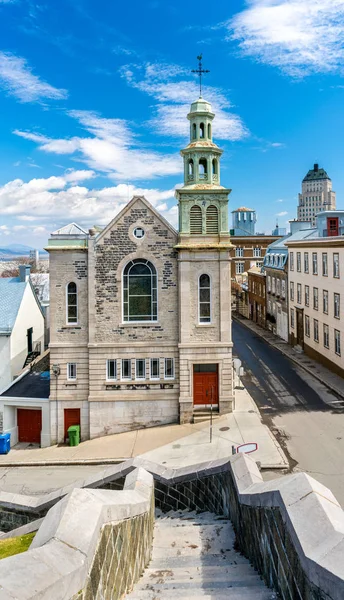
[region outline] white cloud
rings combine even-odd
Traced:
[[[155,108],[155,116],[148,122],[158,134],[169,136],[188,137],[189,126],[186,116],[189,111],[191,102],[199,98],[199,88],[196,80],[190,80],[190,72],[177,65],[147,63],[143,65],[130,64],[122,67],[120,71],[121,75],[129,85],[155,98],[158,102]],[[246,136],[248,132],[239,116],[227,111],[232,106],[223,91],[218,88],[205,85],[203,91],[204,98],[211,102],[213,110],[216,115],[213,128],[214,137],[219,139],[238,140]]]
[[[10,53],[0,52],[0,86],[11,95],[15,96],[20,102],[36,102],[45,99],[60,100],[67,97],[67,91],[63,89],[57,89],[34,74],[24,58],[18,57]]]
[[[344,48],[343,44],[344,24],[344,0],[316,0],[312,2],[308,0],[247,0],[247,8],[236,15],[226,23],[229,34],[228,39],[237,41],[242,54],[252,57],[263,63],[278,67],[287,74],[296,77],[307,75],[313,73],[342,71],[344,62]]]
[[[72,154],[77,153],[82,161],[86,163],[90,168],[107,173],[112,179],[125,181],[134,180],[144,180],[179,173],[182,169],[182,161],[178,155],[163,154],[147,149],[137,141],[126,121],[119,119],[112,119],[102,118],[98,114],[88,111],[70,111],[69,115],[78,121],[82,128],[93,137],[75,137],[68,139],[52,139],[40,134],[15,130],[15,134],[39,144],[39,149],[45,152],[59,154]]]
[[[278,203],[282,203],[285,201],[282,199],[277,199],[276,202]]]
[[[282,211],[278,213],[277,212],[276,216],[281,217],[286,215],[289,213],[286,211]]]
[[[10,235],[10,229],[5,225],[1,225],[0,228],[0,235]]]
[[[4,218],[14,218],[28,225],[15,225],[12,229],[17,232],[27,229],[32,230],[35,235],[44,235],[47,225],[41,226],[36,224],[40,219],[44,221],[63,224],[69,221],[77,221],[85,224],[85,226],[95,224],[106,225],[125,205],[133,195],[144,195],[152,205],[158,207],[163,215],[176,225],[177,215],[172,211],[171,213],[167,202],[174,198],[174,190],[147,189],[124,184],[98,189],[93,189],[71,183],[71,172],[62,176],[43,179],[34,179],[27,182],[17,179],[9,182],[0,188],[0,212]],[[9,232],[8,225],[3,225],[0,229],[3,233]]]

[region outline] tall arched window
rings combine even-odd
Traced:
[[[193,139],[196,139],[197,136],[196,131],[196,125],[197,124],[193,123],[192,130],[192,135]]]
[[[208,123],[208,139],[211,140],[211,125],[212,124]]]
[[[206,233],[209,234],[214,234],[218,233],[218,210],[216,206],[212,205],[211,205],[207,208],[206,213]]]
[[[209,275],[203,273],[199,278],[199,323],[211,323],[211,283]]]
[[[127,264],[123,272],[123,317],[124,321],[157,321],[157,273],[155,267],[150,261],[143,259],[134,259]]]
[[[189,159],[188,164],[188,175],[192,177],[193,177],[194,173],[194,163],[193,159]]]
[[[200,123],[200,139],[203,139],[205,136],[205,128],[204,123]]]
[[[218,169],[217,159],[216,161],[215,157],[212,161],[212,171],[213,175],[217,175]]]
[[[193,205],[190,210],[190,233],[193,234],[202,234],[202,212],[201,207],[197,205]]]
[[[201,158],[199,161],[199,178],[202,179],[207,179],[207,161],[205,158]]]
[[[78,321],[78,314],[77,291],[77,286],[75,282],[71,282],[67,284],[66,296],[67,311],[66,309],[67,317],[67,324],[76,324]]]

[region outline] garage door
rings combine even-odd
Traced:
[[[80,409],[71,408],[69,409],[64,409],[64,437],[65,441],[68,440],[68,428],[73,425],[80,425]]]
[[[41,439],[42,419],[42,413],[40,409],[35,410],[21,409],[17,408],[18,442],[27,442],[40,444]]]

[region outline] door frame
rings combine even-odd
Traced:
[[[64,439],[63,437],[64,444],[68,436],[67,430],[70,425],[79,425],[80,427],[80,433],[81,431],[81,411],[80,407],[65,407],[64,410],[63,414],[64,418],[64,424],[63,422],[64,428]],[[79,415],[79,423],[71,423],[67,428],[66,415],[66,411],[78,411]]]
[[[27,354],[30,354],[32,351],[33,353],[33,327],[31,327],[27,329]]]
[[[298,308],[296,306],[296,341],[297,345],[300,345],[303,349],[304,343],[304,309]],[[301,327],[300,324],[300,319],[302,322]],[[301,335],[302,332],[302,337]]]
[[[200,375],[205,375],[203,376],[212,375],[216,375],[217,381],[217,396],[216,401],[213,402],[213,406],[215,409],[219,408],[220,398],[220,382],[219,371],[220,371],[218,362],[210,362],[209,360],[205,362],[193,362],[191,366],[192,372],[191,370],[192,380],[192,401],[194,409],[196,408],[200,408],[207,406],[207,407],[211,405],[211,402],[206,402],[203,404],[199,403],[195,403],[195,376]],[[198,373],[194,370],[195,365],[203,365],[211,364],[216,366],[216,371],[206,371]]]

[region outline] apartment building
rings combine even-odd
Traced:
[[[317,230],[318,237],[313,236],[302,240],[285,240],[289,253],[288,277],[289,281],[289,340],[292,345],[298,345],[304,349],[305,353],[322,363],[336,373],[344,377],[344,314],[343,310],[344,298],[344,211],[326,211],[317,218]]]
[[[336,209],[336,194],[332,189],[332,181],[325,170],[320,168],[318,164],[314,164],[314,167],[308,171],[302,182],[302,190],[299,196],[299,203],[297,211],[297,219],[303,221],[311,221],[313,228],[316,224],[316,215],[322,212]]]

